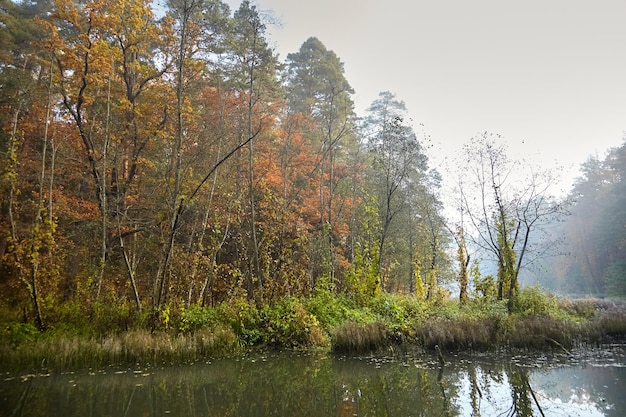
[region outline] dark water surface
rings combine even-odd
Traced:
[[[575,357],[555,354],[519,356],[486,354],[458,355],[443,352],[447,362],[442,368],[434,355],[415,353],[403,353],[358,357],[343,357],[325,354],[269,353],[232,358],[191,365],[99,370],[60,374],[19,375],[5,374],[0,382],[0,416],[150,416],[230,416],[251,417],[274,416],[506,416],[579,416],[626,416],[626,345],[619,344],[599,349],[575,352]]]

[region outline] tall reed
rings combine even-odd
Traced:
[[[180,335],[173,335],[161,332],[153,333],[146,330],[136,330],[108,336],[99,341],[92,337],[68,336],[58,335],[39,339],[28,344],[15,347],[5,345],[0,347],[1,360],[0,369],[7,370],[51,370],[60,371],[84,368],[97,368],[109,365],[125,365],[139,363],[149,365],[168,363],[181,363],[198,361],[212,356],[219,356],[239,351],[240,342],[231,329],[217,328],[215,329],[203,329],[190,334]]]

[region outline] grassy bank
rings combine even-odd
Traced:
[[[243,298],[212,308],[193,307],[166,309],[159,314],[157,326],[145,316],[133,316],[120,309],[99,312],[97,316],[86,316],[79,311],[64,312],[47,332],[39,333],[32,325],[3,321],[0,348],[0,369],[61,370],[101,367],[107,365],[188,363],[259,348],[274,349],[323,349],[341,353],[361,353],[404,346],[415,346],[430,350],[438,346],[446,351],[463,350],[489,350],[512,348],[568,351],[575,346],[608,342],[626,337],[626,303],[591,299],[581,300],[559,300],[532,287],[521,291],[510,313],[504,302],[485,299],[471,300],[464,306],[455,301],[424,302],[409,296],[383,294],[376,297],[355,298],[322,291],[307,299],[288,298],[269,306],[259,307]]]

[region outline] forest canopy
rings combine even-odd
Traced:
[[[56,0],[48,2],[0,0],[0,279],[2,310],[17,317],[21,315],[42,329],[68,305],[89,312],[102,303],[142,313],[195,305],[212,306],[241,297],[263,304],[289,296],[306,296],[317,290],[368,296],[384,292],[406,292],[425,299],[447,297],[452,288],[462,301],[478,290],[469,280],[470,259],[489,258],[480,250],[487,248],[497,268],[495,296],[501,299],[516,296],[519,270],[524,267],[537,230],[566,213],[564,201],[551,198],[544,177],[527,177],[524,187],[513,189],[504,179],[511,168],[500,137],[478,136],[467,145],[473,162],[480,158],[483,176],[455,191],[456,199],[443,199],[442,174],[429,164],[427,134],[415,130],[403,101],[391,92],[382,92],[363,115],[356,115],[352,90],[339,57],[313,36],[282,62],[272,48],[264,18],[248,0],[232,11],[221,0],[170,0],[157,18],[148,0]],[[583,166],[584,175],[573,189],[572,215],[562,226],[572,255],[559,264],[554,281],[564,290],[576,285],[586,293],[624,295],[626,263],[625,144],[602,160],[591,160]],[[444,201],[459,202],[456,218],[444,217]],[[490,190],[478,206],[468,203],[480,188]]]

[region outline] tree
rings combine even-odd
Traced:
[[[436,255],[439,251],[438,242],[438,228],[435,224],[437,215],[431,208],[430,196],[424,192],[420,194],[419,191],[425,191],[425,180],[427,173],[427,159],[423,152],[422,147],[411,125],[405,121],[406,113],[406,106],[389,92],[382,92],[368,109],[369,114],[364,121],[364,133],[367,138],[367,146],[372,160],[371,177],[378,206],[379,221],[378,254],[379,275],[383,278],[389,273],[389,263],[385,260],[386,246],[398,217],[409,209],[413,204],[422,208],[419,214],[415,211],[406,214],[410,216],[423,215],[423,219],[429,221],[428,229],[431,233],[432,250],[429,264],[433,270],[436,264]]]
[[[0,5],[0,39],[3,45],[0,51],[0,115],[0,160],[2,164],[0,177],[0,270],[8,269],[10,275],[16,276],[28,293],[35,325],[42,331],[46,326],[41,307],[41,292],[42,282],[50,283],[56,275],[53,253],[55,245],[56,222],[51,212],[53,203],[47,205],[45,199],[47,174],[53,170],[48,168],[49,128],[52,109],[52,80],[50,60],[37,46],[47,34],[34,18],[38,12],[46,12],[47,5],[40,6],[29,2],[20,5],[3,1]]]
[[[417,242],[415,256],[425,277],[426,289],[425,295],[428,300],[432,298],[439,299],[445,293],[439,285],[442,281],[447,280],[450,275],[450,260],[446,249],[449,245],[449,235],[446,230],[446,225],[442,215],[443,205],[439,197],[439,191],[441,187],[441,177],[436,170],[431,169],[419,176],[418,180],[411,181],[411,200],[414,207],[413,212],[415,226],[408,231],[414,235],[413,240]]]
[[[459,300],[461,304],[465,304],[469,298],[469,265],[471,257],[468,253],[464,230],[461,226],[454,235],[457,242],[457,258],[459,265],[459,272],[458,276],[459,286]]]
[[[169,2],[170,15],[174,22],[176,44],[171,53],[174,58],[175,66],[174,74],[175,80],[173,88],[176,99],[176,117],[174,131],[174,141],[171,146],[168,176],[172,185],[168,198],[169,204],[167,242],[164,246],[154,286],[153,306],[157,311],[166,303],[169,285],[170,264],[173,254],[176,237],[179,228],[177,223],[181,209],[184,205],[184,196],[182,196],[183,178],[183,159],[184,145],[193,138],[188,138],[186,133],[190,131],[186,123],[186,119],[191,117],[187,99],[188,88],[193,85],[197,71],[202,65],[196,57],[200,50],[200,24],[203,4],[203,0],[174,0]]]
[[[46,46],[54,58],[61,104],[60,117],[68,119],[74,126],[82,147],[82,155],[77,156],[86,162],[92,181],[85,189],[93,193],[93,198],[82,197],[100,213],[89,220],[95,222],[99,216],[100,230],[100,251],[98,273],[93,281],[94,299],[99,299],[103,285],[115,286],[114,272],[119,268],[114,264],[109,283],[103,283],[106,263],[113,259],[120,260],[130,286],[136,309],[141,312],[140,292],[136,274],[138,255],[132,253],[125,240],[146,232],[151,222],[145,217],[148,191],[139,185],[148,171],[146,162],[159,139],[164,136],[168,121],[167,112],[168,93],[165,87],[166,74],[171,68],[172,59],[167,50],[171,32],[167,21],[156,23],[148,2],[141,0],[119,0],[104,3],[93,0],[84,7],[76,7],[73,3],[60,0],[56,4],[55,12],[45,25],[52,33]]]
[[[466,231],[464,209],[462,201],[457,199],[453,204],[457,206],[459,216],[457,224],[451,225],[445,222],[444,224],[449,233],[453,238],[457,247],[457,260],[459,267],[458,273],[459,293],[459,300],[461,304],[465,304],[469,299],[469,281],[471,256],[468,250],[466,235]],[[459,179],[459,189],[463,188],[463,181],[461,177]]]
[[[549,273],[559,278],[561,291],[578,294],[605,294],[606,290],[616,294],[614,283],[608,288],[609,282],[615,282],[616,272],[622,270],[621,265],[626,257],[626,242],[623,225],[626,224],[625,198],[626,188],[626,142],[619,147],[610,149],[603,159],[594,155],[581,165],[581,175],[576,181],[568,198],[573,201],[571,208],[571,215],[563,222],[555,225],[555,229],[562,235],[565,243],[564,252],[568,255],[555,258],[548,266]]]
[[[258,287],[262,290],[268,278],[260,264],[259,248],[261,239],[257,226],[258,221],[257,210],[257,184],[255,174],[255,160],[254,143],[273,125],[275,109],[272,104],[278,100],[280,89],[277,77],[278,61],[265,37],[266,25],[257,8],[245,0],[234,14],[233,21],[234,28],[229,44],[232,61],[230,70],[232,85],[245,101],[245,111],[240,136],[247,144],[247,170],[249,223],[248,290],[252,297],[256,286],[254,282],[258,280]],[[261,291],[258,295],[263,296]]]
[[[210,222],[217,219],[219,211],[215,204],[218,174],[213,176],[208,195],[200,193],[193,202],[186,199],[191,188],[199,183],[204,185],[203,174],[212,171],[222,158],[227,134],[226,114],[232,109],[228,91],[216,87],[210,76],[220,72],[217,57],[224,52],[229,31],[230,13],[229,7],[219,0],[173,0],[168,2],[168,12],[164,20],[170,22],[173,30],[167,50],[174,62],[170,87],[175,100],[175,117],[171,136],[164,143],[169,157],[160,174],[167,179],[162,195],[166,205],[161,228],[165,230],[167,244],[163,247],[155,280],[154,299],[157,307],[164,304],[170,296],[170,289],[178,291],[171,295],[174,299],[185,298],[185,305],[190,305],[194,299],[203,304],[210,293],[210,282],[217,249],[224,240],[219,227],[215,227],[215,233],[211,233]],[[185,218],[184,223],[179,220],[183,213]],[[207,274],[199,280],[202,273]]]
[[[313,261],[323,265],[322,275],[328,277],[330,287],[335,286],[337,267],[340,260],[337,251],[341,222],[336,216],[344,201],[336,196],[340,189],[340,181],[348,176],[339,175],[345,168],[342,152],[351,146],[349,142],[353,138],[354,121],[353,104],[351,97],[353,90],[345,78],[343,65],[334,52],[329,50],[314,36],[304,42],[298,52],[287,55],[287,87],[290,112],[311,116],[315,124],[313,131],[309,132],[315,139],[318,147],[316,169],[318,180],[318,196],[319,218],[317,226],[319,258],[315,257]]]
[[[464,209],[474,229],[472,236],[473,243],[488,253],[492,254],[497,262],[498,270],[498,299],[508,298],[510,306],[518,290],[519,272],[543,253],[541,245],[533,244],[531,237],[542,233],[549,222],[565,214],[566,204],[551,195],[551,191],[558,179],[553,171],[543,171],[522,162],[509,159],[504,146],[498,142],[502,137],[485,134],[474,138],[464,149],[468,180],[460,191]],[[531,253],[535,255],[529,259]]]

